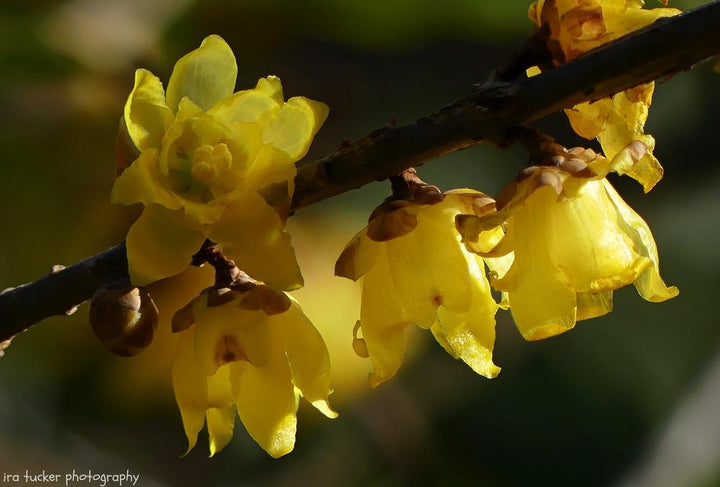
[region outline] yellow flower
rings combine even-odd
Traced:
[[[370,357],[375,368],[369,380],[373,387],[392,377],[400,367],[405,349],[405,328],[413,324],[432,331],[439,343],[454,357],[462,359],[478,373],[493,378],[500,370],[491,360],[495,336],[495,313],[498,307],[491,295],[483,259],[465,250],[454,227],[455,214],[471,212],[481,215],[495,209],[494,201],[482,193],[465,189],[446,193],[443,200],[434,204],[422,204],[401,200],[388,201],[374,212],[367,227],[357,234],[347,246],[336,263],[336,275],[356,280],[364,275],[360,321],[356,323],[354,347],[359,355]],[[484,241],[491,248],[503,234],[499,229]],[[363,339],[356,338],[359,327],[362,331]]]
[[[277,458],[290,452],[294,447],[299,396],[303,396],[330,419],[338,416],[328,405],[330,367],[327,349],[320,335],[295,301],[284,293],[259,284],[247,291],[234,291],[227,288],[205,292],[177,315],[173,322],[173,330],[182,332],[172,375],[174,389],[189,444],[188,451],[196,445],[198,433],[207,422],[211,456],[225,447],[232,437],[236,411],[251,437],[272,456]]]
[[[530,5],[529,18],[538,25],[550,24],[550,38],[548,46],[556,64],[563,64],[586,52],[643,27],[660,18],[680,14],[680,10],[668,8],[642,9],[644,2],[640,0],[540,0]],[[635,141],[641,141],[648,149],[643,158],[627,170],[629,175],[640,181],[647,193],[662,177],[664,170],[652,153],[655,143],[652,136],[644,134],[644,128],[652,98],[655,83],[648,83],[591,103],[586,102],[565,111],[575,132],[588,139],[597,138],[606,156],[611,159],[629,144]],[[624,173],[623,168],[616,168],[620,174]]]
[[[558,167],[534,166],[524,170],[518,180],[509,185],[498,203],[505,201],[497,213],[483,216],[467,215],[458,217],[457,225],[469,249],[482,255],[495,257],[512,253],[514,260],[508,271],[492,281],[493,287],[505,293],[516,324],[524,337],[529,340],[543,339],[571,329],[577,321],[602,315],[612,311],[612,291],[633,282],[643,298],[653,302],[660,302],[678,295],[678,288],[666,286],[659,274],[657,248],[647,223],[627,205],[604,177],[613,166],[609,161],[589,150],[572,149]],[[494,229],[503,224],[506,234],[491,252],[473,243],[485,232]]]
[[[199,48],[180,59],[175,66],[165,93],[160,80],[147,70],[137,69],[134,87],[125,105],[124,120],[128,135],[140,156],[116,178],[111,197],[113,202],[124,204],[144,203],[144,212],[131,228],[126,238],[130,276],[134,284],[143,285],[178,273],[184,269],[206,238],[222,244],[224,253],[234,259],[240,268],[278,289],[292,289],[302,286],[302,279],[288,235],[283,230],[294,187],[295,162],[303,156],[327,114],[326,105],[298,96],[284,102],[280,80],[272,76],[260,79],[254,89],[233,93],[237,71],[234,55],[223,39],[214,35],[206,38]],[[128,151],[121,148],[118,152],[122,158]]]

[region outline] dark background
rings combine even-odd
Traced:
[[[87,324],[87,306],[70,318],[51,318],[16,339],[0,362],[0,474],[85,471],[141,474],[141,486],[410,486],[595,486],[720,486],[720,310],[718,304],[720,265],[719,75],[706,63],[659,85],[646,130],[657,138],[656,154],[666,169],[665,179],[647,196],[635,182],[614,178],[621,192],[652,227],[660,252],[663,278],[681,289],[681,296],[662,304],[645,303],[631,287],[617,291],[613,314],[578,324],[575,330],[547,341],[524,343],[506,312],[499,313],[495,361],[504,371],[490,382],[446,354],[425,331],[412,333],[408,355],[399,376],[373,391],[364,383],[370,364],[352,354],[349,337],[358,313],[358,286],[332,276],[333,263],[343,246],[390,189],[380,182],[301,211],[289,223],[308,284],[297,296],[326,338],[333,362],[335,394],[331,398],[341,417],[332,422],[302,403],[295,452],[277,461],[268,457],[238,425],[232,444],[209,460],[205,433],[192,453],[180,459],[186,445],[169,378],[175,340],[166,329],[169,315],[202,288],[208,274],[196,269],[154,291],[165,320],[151,349],[134,359],[121,359],[104,352]],[[406,124],[468,93],[492,68],[506,60],[532,30],[525,0],[268,1],[76,0],[67,2],[2,0],[0,16],[0,289],[35,279],[56,264],[71,264],[120,242],[139,209],[111,206],[108,197],[114,175],[113,150],[116,128],[136,67],[146,67],[166,81],[175,61],[211,33],[221,34],[235,51],[239,66],[238,89],[252,87],[260,76],[280,75],[287,96],[302,95],[326,102],[332,110],[309,155],[321,155],[394,119]],[[496,195],[528,157],[519,147],[504,151],[482,146],[449,155],[420,168],[421,177],[445,189],[468,186]],[[580,143],[561,114],[538,124],[568,147]],[[684,10],[704,3],[690,0],[671,2]]]

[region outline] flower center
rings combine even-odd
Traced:
[[[191,169],[191,173],[194,179],[206,185],[210,185],[218,179],[218,177],[229,171],[232,166],[232,155],[225,143],[219,143],[214,145],[205,144],[200,146],[194,151]]]

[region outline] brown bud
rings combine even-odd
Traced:
[[[143,289],[138,288],[126,283],[110,283],[98,289],[92,298],[90,308],[89,319],[93,330],[105,348],[115,354],[122,356],[134,356],[151,344],[158,320],[158,311],[150,295]]]

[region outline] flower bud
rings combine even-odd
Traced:
[[[124,356],[134,356],[151,344],[158,321],[158,311],[151,297],[147,291],[133,286],[126,282],[113,282],[98,289],[92,298],[89,316],[90,323],[94,332],[105,348],[117,355]]]

